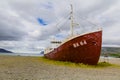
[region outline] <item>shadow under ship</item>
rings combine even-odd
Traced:
[[[45,52],[44,56],[49,59],[61,61],[68,61],[78,63],[80,63],[92,65],[96,65],[98,62],[100,55],[101,51],[102,37],[102,31],[101,29],[99,30],[94,31],[86,33],[87,34],[79,35],[73,35],[73,26],[74,28],[73,23],[74,23],[73,20],[73,9],[71,4],[71,17],[70,15],[71,23],[71,34],[72,36],[68,39],[66,39],[66,40],[62,42],[58,41],[53,41],[50,43],[56,44],[60,45],[59,46],[55,48],[49,48],[45,50]]]

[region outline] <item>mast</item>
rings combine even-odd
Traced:
[[[73,20],[73,7],[71,3],[70,7],[71,5],[71,10],[70,14],[71,24],[70,28],[71,32],[71,36],[73,36],[73,29],[74,25]]]

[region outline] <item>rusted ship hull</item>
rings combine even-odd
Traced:
[[[71,39],[59,46],[59,47],[44,55],[46,58],[55,60],[64,61],[68,61],[78,63],[82,63],[86,64],[95,65],[97,64],[100,56],[101,51],[102,35],[102,30],[94,32],[93,32],[86,34],[77,36],[77,37]]]

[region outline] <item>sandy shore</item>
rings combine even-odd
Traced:
[[[67,66],[64,66],[49,64],[42,61],[37,57],[29,57],[13,56],[0,56],[0,80],[120,80],[120,68],[118,67],[113,67],[97,68],[81,68],[79,67],[75,68]],[[109,61],[110,63],[119,64],[120,66],[120,59],[110,58]],[[100,59],[100,61],[104,61],[104,59]]]

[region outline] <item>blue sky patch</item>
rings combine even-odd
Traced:
[[[41,18],[36,19],[38,20],[39,24],[43,26],[47,25],[47,22]]]
[[[63,38],[63,35],[58,34],[54,35],[58,38]]]

